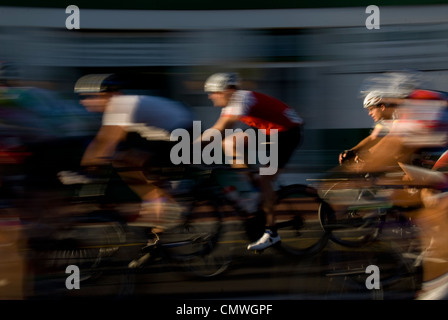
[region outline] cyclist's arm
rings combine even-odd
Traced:
[[[112,157],[119,142],[123,140],[126,135],[126,130],[122,126],[110,125],[102,126],[96,136],[87,148],[82,158],[81,162],[81,166],[93,166],[109,164],[110,162],[110,158]]]
[[[224,133],[226,128],[227,129],[233,128],[233,127],[237,121],[238,122],[240,118],[240,116],[236,115],[227,115],[225,116],[221,116],[216,122],[210,129],[218,130],[221,134],[222,136]],[[196,143],[202,142],[202,145],[207,144],[212,141],[208,141],[210,140],[211,132],[206,130],[201,136],[200,138],[193,142]]]
[[[235,124],[235,123],[239,121],[240,117],[239,115],[224,115],[226,116],[221,116],[212,127],[214,129],[218,130],[222,133],[224,133],[224,130],[232,128]]]
[[[357,145],[350,149],[351,150],[356,153],[358,153],[364,150],[367,150],[374,146],[381,138],[377,136],[375,136],[369,135],[369,136],[360,141]]]
[[[398,135],[394,135],[388,134],[378,142],[375,146],[371,148],[369,154],[364,159],[365,161],[363,169],[367,172],[387,171],[398,166],[398,162],[402,162],[407,163],[412,155],[418,148],[405,145],[402,137]]]
[[[380,141],[383,136],[379,135],[381,131],[383,126],[377,125],[371,133],[371,134],[362,140],[356,145],[350,149],[348,150],[355,154],[358,154],[363,151],[367,151],[368,150],[374,146]],[[341,162],[345,157],[345,156],[344,152],[340,154],[339,161]]]

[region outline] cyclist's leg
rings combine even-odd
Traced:
[[[273,174],[260,174],[259,180],[260,184],[262,202],[261,207],[266,217],[266,230],[262,237],[257,241],[248,245],[248,250],[262,250],[280,241],[280,238],[276,229],[276,222],[274,212],[274,206],[276,202],[276,193],[274,189],[274,183],[279,173],[286,165],[294,152],[299,145],[302,139],[302,130],[300,126],[298,126],[284,132],[280,132],[277,136],[270,136],[270,141],[269,142],[271,146],[270,153],[270,165],[277,163],[277,168],[271,168],[268,172]],[[272,144],[277,144],[277,147],[272,148]]]
[[[154,175],[148,174],[153,168],[161,168],[166,165],[166,154],[169,150],[170,145],[159,142],[149,142],[144,139],[134,139],[134,141],[121,149],[114,160],[114,165],[118,169],[120,176],[136,194],[142,200],[142,207],[140,213],[139,222],[155,226],[159,232],[164,229],[163,225],[175,223],[178,221],[167,221],[172,219],[171,218],[180,216],[181,209],[171,194],[162,187],[163,181],[163,177],[156,171]]]
[[[421,192],[425,205],[414,217],[414,221],[421,229],[421,240],[423,245],[423,249],[427,248],[427,250],[423,257],[423,263],[424,281],[432,280],[444,274],[448,274],[448,248],[446,244],[448,241],[448,196],[444,193],[438,194],[434,194],[430,192],[424,192],[425,190]],[[438,201],[431,201],[431,197],[436,197]]]
[[[133,149],[121,151],[114,160],[114,166],[117,170],[120,176],[139,197],[144,201],[149,201],[160,197],[164,192],[157,185],[154,180],[148,178],[144,171],[146,167],[151,160],[151,153]]]
[[[236,177],[240,180],[238,182],[248,187],[256,193],[260,189],[258,175],[254,173],[253,167],[256,163],[256,154],[255,156],[257,141],[255,135],[250,134],[247,132],[237,132],[226,137],[223,141],[223,146],[222,146],[226,159],[230,159],[230,164],[233,169],[244,169]]]

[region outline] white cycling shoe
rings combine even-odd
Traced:
[[[281,241],[280,237],[279,235],[275,236],[274,237],[270,231],[266,231],[260,239],[255,242],[248,245],[247,250],[263,250]]]

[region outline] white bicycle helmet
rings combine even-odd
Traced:
[[[212,75],[206,80],[204,87],[204,91],[208,93],[211,92],[219,92],[223,91],[229,87],[230,86],[239,86],[239,78],[237,74],[235,73],[216,73]]]
[[[75,85],[74,90],[75,93],[98,93],[103,92],[118,91],[122,84],[116,75],[112,74],[91,74],[80,77]]]
[[[361,87],[361,94],[366,97],[373,92],[379,92],[383,98],[395,98],[399,99],[407,97],[412,91],[419,87],[422,87],[424,81],[423,76],[420,72],[412,71],[401,71],[399,72],[387,72],[383,74],[367,78],[363,83]],[[365,103],[364,106],[366,108]]]
[[[373,91],[366,95],[363,103],[363,107],[367,109],[369,107],[378,105],[381,101],[383,97],[383,95],[381,92],[377,91]]]

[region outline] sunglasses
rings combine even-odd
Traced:
[[[80,100],[91,99],[100,98],[104,96],[104,93],[94,93],[90,94],[80,94],[79,97]]]

